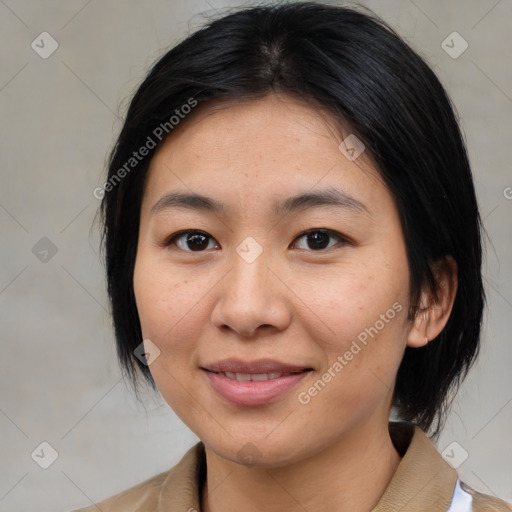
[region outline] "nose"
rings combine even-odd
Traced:
[[[249,263],[237,254],[234,257],[234,265],[219,285],[217,302],[212,312],[212,322],[218,328],[224,330],[231,330],[245,338],[254,337],[258,331],[282,331],[288,326],[291,320],[291,305],[287,299],[288,289],[276,271],[269,267],[270,260],[266,257],[265,251],[254,261]]]

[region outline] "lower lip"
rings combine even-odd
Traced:
[[[295,386],[306,376],[310,374],[310,371],[306,371],[263,381],[239,381],[227,378],[226,376],[209,371],[203,370],[210,382],[213,388],[219,395],[232,404],[243,406],[249,406],[262,405],[270,402],[288,391]]]

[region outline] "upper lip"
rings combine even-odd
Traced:
[[[313,368],[302,365],[292,365],[269,359],[263,359],[251,361],[244,361],[237,359],[227,359],[201,366],[204,369],[215,373],[224,372],[251,374],[285,373],[300,372],[306,370],[310,370]]]

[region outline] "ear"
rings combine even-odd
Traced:
[[[429,290],[422,291],[420,302],[420,308],[414,320],[414,323],[407,337],[407,345],[416,348],[424,346],[441,332],[445,326],[451,313],[457,290],[458,283],[457,274],[457,265],[452,256],[447,255],[436,262],[432,268],[437,285],[436,293],[434,294]]]

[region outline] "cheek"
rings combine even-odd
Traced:
[[[176,270],[170,272],[168,266],[157,258],[149,257],[142,248],[137,257],[134,272],[134,290],[137,308],[141,324],[143,336],[160,343],[164,342],[164,333],[170,333],[178,322],[180,318],[184,318],[186,310],[194,308],[191,303],[195,296],[188,283],[189,279]]]
[[[339,314],[335,324],[337,336],[326,337],[321,341],[325,356],[325,363],[319,370],[314,380],[298,390],[297,400],[304,409],[304,414],[321,417],[326,431],[336,432],[340,421],[354,423],[376,411],[386,412],[390,402],[397,372],[405,346],[405,318],[406,310],[402,303],[397,302],[391,303],[383,299],[382,308],[374,308],[373,303],[370,311],[357,308]]]
[[[311,330],[309,334],[323,350],[324,364],[317,377],[322,381],[312,389],[300,389],[307,394],[301,396],[306,401],[316,402],[315,407],[324,407],[342,414],[364,409],[370,410],[383,400],[387,400],[392,389],[397,370],[403,355],[407,331],[406,314],[408,299],[409,276],[405,252],[381,250],[349,260],[329,276],[317,276],[307,282],[299,293],[309,298],[308,303],[325,328],[322,335]]]
[[[148,257],[142,250],[138,255],[134,272],[134,290],[143,338],[151,340],[159,349],[159,356],[150,364],[149,369],[157,387],[166,401],[181,418],[185,422],[190,421],[189,415],[194,408],[190,405],[190,397],[186,390],[190,371],[190,363],[194,348],[193,339],[199,339],[197,311],[194,307],[200,296],[192,287],[190,278],[175,272],[171,273],[157,259]]]
[[[208,299],[207,292],[215,283],[215,276],[203,274],[199,279],[188,269],[181,269],[175,265],[171,267],[166,259],[141,250],[137,259],[134,272],[134,290],[143,338],[151,340],[160,350],[160,356],[149,368],[160,390],[165,394],[165,388],[176,388],[173,377],[185,382],[190,377],[190,370],[196,363],[195,358],[200,340],[205,337],[204,329],[209,320],[205,304]]]
[[[395,257],[396,263],[392,265],[386,263],[387,260],[370,262],[370,257],[358,256],[357,260],[347,261],[335,268],[318,271],[296,281],[294,287],[297,295],[306,298],[305,304],[309,307],[311,317],[318,318],[314,325],[319,326],[322,333],[320,342],[326,352],[343,351],[347,344],[359,337],[363,340],[369,328],[374,334],[376,322],[379,335],[398,335],[404,326],[402,315],[408,298],[408,278],[407,265],[400,265],[401,258]],[[313,339],[319,338],[319,331],[309,333]],[[310,321],[307,325],[314,326]],[[399,304],[393,308],[394,303]]]

